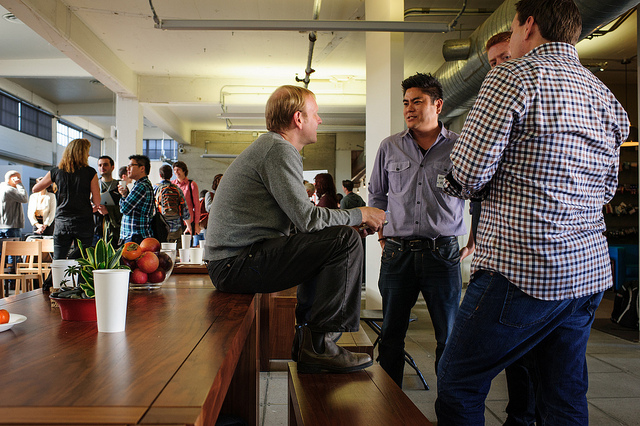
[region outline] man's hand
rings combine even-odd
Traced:
[[[362,213],[362,223],[368,226],[372,231],[376,232],[380,230],[384,224],[386,216],[385,212],[377,208],[371,207],[359,207]]]

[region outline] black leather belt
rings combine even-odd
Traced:
[[[387,237],[385,242],[399,245],[401,250],[419,251],[430,250],[432,251],[441,246],[449,244],[458,238],[455,236],[445,236],[443,237],[439,237],[435,239],[404,239],[396,237]]]

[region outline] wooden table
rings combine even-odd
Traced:
[[[59,310],[50,308],[49,297],[38,290],[0,300],[0,308],[27,316],[27,320],[0,334],[0,424],[182,424],[213,425],[221,412],[238,415],[251,425],[258,425],[258,395],[259,381],[257,336],[259,296],[221,293],[214,289],[207,275],[175,275],[159,290],[151,292],[129,292],[126,331],[121,333],[98,333],[96,322],[61,321]]]

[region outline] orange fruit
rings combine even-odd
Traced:
[[[10,315],[8,311],[4,309],[0,309],[0,324],[4,324],[9,322],[10,318]]]

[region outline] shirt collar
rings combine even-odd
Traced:
[[[548,54],[569,56],[578,59],[578,54],[576,48],[572,45],[568,43],[560,42],[549,42],[536,47],[523,56],[529,56],[550,55]]]
[[[435,142],[432,146],[434,146],[444,139],[452,139],[451,134],[449,130],[445,128],[441,121],[438,121],[438,126],[439,124],[441,130]],[[415,145],[416,149],[420,149],[409,130],[410,129],[406,129],[400,134],[403,138],[407,137]]]

